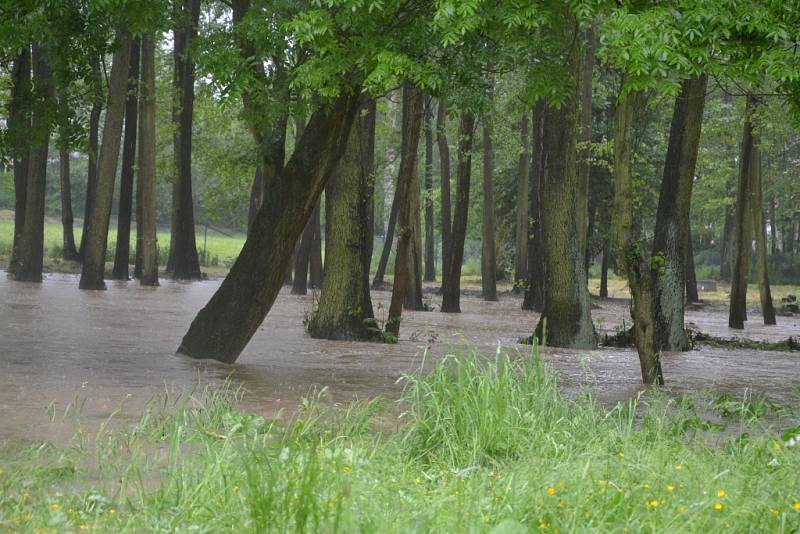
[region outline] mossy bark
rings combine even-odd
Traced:
[[[655,328],[660,348],[667,351],[677,351],[688,350],[690,343],[684,328],[686,265],[690,221],[689,214],[706,94],[707,76],[703,75],[683,81],[681,91],[675,102],[657,212],[652,257],[658,265],[658,276],[656,282],[655,306],[657,314]]]
[[[460,284],[469,207],[471,172],[471,154],[473,145],[475,125],[475,116],[466,111],[461,114],[459,129],[457,182],[456,187],[455,210],[451,231],[451,238],[443,273],[442,296],[441,311],[447,313],[460,313]]]
[[[156,216],[156,195],[155,184],[156,162],[156,131],[155,46],[153,34],[141,37],[141,79],[138,110],[139,114],[138,135],[138,188],[141,205],[141,272],[140,285],[155,286],[159,285]]]
[[[228,363],[234,362],[265,318],[279,292],[296,243],[341,155],[358,107],[358,96],[351,91],[346,91],[333,103],[314,112],[307,127],[280,177],[276,177],[265,185],[270,194],[266,196],[240,254],[222,284],[206,306],[197,315],[177,351],[196,358],[212,358]]]
[[[119,156],[123,123],[125,102],[127,93],[131,43],[131,37],[125,30],[117,31],[118,47],[114,54],[109,85],[108,104],[98,162],[95,197],[92,203],[87,232],[82,239],[87,243],[84,249],[83,264],[79,288],[89,290],[105,290],[104,274],[105,260],[109,221],[112,205],[115,178]]]
[[[402,312],[410,277],[418,274],[409,269],[414,267],[410,258],[416,239],[416,231],[419,225],[414,222],[413,217],[418,218],[418,213],[414,213],[414,188],[418,191],[417,174],[417,152],[421,130],[424,100],[421,92],[406,81],[403,88],[403,107],[401,157],[397,183],[396,196],[398,205],[397,222],[397,244],[393,285],[386,325],[386,331],[398,336]],[[420,262],[415,262],[417,268]]]
[[[124,142],[122,152],[122,164],[120,176],[120,187],[118,209],[117,237],[114,264],[111,275],[111,279],[128,280],[129,275],[130,235],[133,201],[134,179],[134,165],[136,153],[138,102],[138,86],[140,55],[140,47],[139,40],[135,39],[132,44],[129,71],[128,94],[125,109]]]
[[[546,278],[544,310],[536,329],[540,338],[546,330],[546,342],[554,347],[594,348],[596,344],[594,328],[591,319],[584,250],[581,239],[585,232],[588,206],[582,198],[584,191],[578,174],[577,155],[578,120],[580,111],[579,88],[582,61],[579,48],[573,44],[568,56],[573,81],[567,89],[566,99],[558,109],[548,105],[546,109],[544,144],[545,163],[543,195],[541,201],[542,235],[545,254]]]
[[[360,118],[351,130],[344,153],[326,187],[326,230],[324,284],[319,303],[307,325],[311,337],[330,339],[369,339],[380,335],[373,320],[373,311],[369,289],[369,270],[371,259],[371,229],[370,222],[374,189],[371,171],[361,164],[366,160],[361,150],[370,144],[362,138],[370,133],[368,126]],[[369,109],[365,102],[363,109]]]

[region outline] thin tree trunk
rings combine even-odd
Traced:
[[[446,104],[441,98],[438,103],[436,126],[436,139],[440,162],[440,190],[441,204],[440,208],[441,238],[441,252],[443,276],[449,262],[449,252],[451,241],[451,199],[450,182],[451,178],[450,167],[450,158],[449,147],[446,135]]]
[[[61,203],[61,214],[63,234],[63,242],[62,258],[66,261],[78,261],[79,257],[74,238],[74,230],[73,228],[74,220],[72,208],[70,166],[70,149],[62,148],[59,153],[60,167]]]
[[[102,89],[102,76],[99,57],[93,59],[91,66],[93,80],[98,87],[94,89],[96,94],[90,111],[88,137],[88,156],[86,196],[84,206],[83,223],[79,254],[83,262],[87,235],[92,205],[96,196],[99,148],[99,128],[102,110],[105,101]]]
[[[522,306],[523,310],[543,311],[546,279],[545,252],[543,242],[542,200],[544,180],[544,170],[547,159],[544,147],[545,117],[545,103],[541,101],[535,106],[532,122],[532,160],[530,178],[530,218],[528,249],[528,271],[526,288]]]
[[[689,233],[687,238],[686,281],[686,303],[695,303],[699,302],[699,297],[697,287],[696,271],[695,266],[691,228],[689,228]]]
[[[494,150],[492,140],[492,125],[488,118],[484,117],[482,133],[483,155],[482,178],[483,200],[481,270],[482,296],[485,301],[497,301],[496,278],[497,280],[496,261],[495,232],[494,195]]]
[[[128,74],[131,51],[131,36],[123,30],[116,33],[119,44],[114,55],[109,85],[108,104],[103,132],[103,137],[98,160],[95,198],[92,203],[87,232],[83,239],[86,243],[83,259],[83,266],[79,285],[81,289],[96,290],[105,289],[104,276],[107,239],[121,139],[123,123],[125,102],[128,84]]]
[[[599,298],[608,298],[608,272],[610,260],[610,248],[609,240],[606,236],[603,240],[602,260],[601,265],[599,296]]]
[[[312,214],[311,223],[313,231],[309,260],[309,287],[313,289],[323,289],[324,268],[322,254],[322,247],[321,202],[318,201],[316,209]]]
[[[515,233],[515,270],[513,291],[517,293],[527,286],[528,272],[527,258],[528,260],[529,222],[530,217],[529,213],[530,203],[529,197],[530,185],[530,166],[531,160],[529,148],[529,118],[526,112],[520,122],[520,130],[521,152],[519,158],[517,178],[516,220]]]
[[[175,168],[173,187],[173,212],[170,251],[170,260],[167,268],[175,278],[184,280],[201,279],[201,274],[196,243],[191,164],[195,66],[191,53],[192,43],[196,36],[200,10],[200,0],[180,0],[176,5],[176,15],[178,19],[178,26],[174,31],[174,46],[173,50],[174,62],[173,137]]]
[[[51,69],[45,52],[39,44],[34,43],[32,48],[33,92],[35,103],[32,114],[31,133],[34,137],[30,146],[23,229],[20,238],[17,254],[18,263],[14,272],[15,279],[19,281],[42,282],[44,227],[47,159],[51,126],[48,110],[55,98],[55,93]]]
[[[763,320],[765,325],[776,325],[776,316],[772,299],[768,273],[766,235],[763,206],[761,159],[761,148],[760,137],[757,132],[753,132],[753,155],[748,183],[749,189],[749,195],[748,204],[753,232],[756,246],[756,273],[759,289]]]
[[[416,274],[408,271],[411,264],[410,256],[416,238],[415,234],[416,226],[412,219],[415,215],[412,211],[414,207],[414,188],[418,191],[419,187],[415,179],[417,175],[417,151],[421,132],[424,100],[422,93],[406,81],[403,90],[403,107],[401,159],[395,195],[398,203],[398,237],[392,293],[386,324],[386,331],[398,337],[403,306],[410,277]]]
[[[344,153],[326,188],[326,228],[324,286],[318,305],[307,325],[311,337],[330,339],[369,339],[380,335],[375,323],[369,287],[372,230],[369,223],[373,200],[374,186],[369,165],[363,164],[370,158],[362,151],[369,149],[370,143],[365,137],[370,135],[369,118],[359,117],[351,130]],[[374,109],[364,96],[362,110],[374,113]]]
[[[288,267],[294,247],[327,181],[344,151],[344,145],[358,108],[358,97],[352,93],[345,93],[328,107],[314,112],[308,126],[280,178],[264,185],[271,192],[265,198],[239,256],[225,279],[211,300],[198,314],[177,351],[196,358],[212,358],[229,363],[234,362],[265,318],[282,286],[285,271]]]
[[[111,279],[129,280],[130,234],[133,201],[134,179],[134,167],[136,152],[138,101],[137,97],[140,56],[140,48],[139,39],[135,39],[131,46],[131,54],[129,70],[128,93],[125,109],[124,142],[122,152],[122,164],[120,176],[120,185],[116,247],[114,264]]]
[[[159,285],[156,216],[155,170],[156,164],[156,107],[155,84],[155,47],[154,36],[150,34],[141,38],[141,78],[139,112],[138,190],[140,191],[142,220],[141,227],[142,243],[141,247],[142,259],[142,269],[140,281],[141,285],[154,286]]]
[[[372,289],[381,289],[384,284],[385,271],[387,267],[392,247],[399,206],[399,200],[396,192],[397,188],[395,188],[395,195],[392,204],[381,256],[378,265],[372,284]]]
[[[424,281],[435,281],[436,277],[435,252],[435,242],[433,190],[433,115],[432,110],[433,100],[429,97],[426,102],[425,113],[425,229],[425,268]]]
[[[776,202],[774,198],[771,198],[768,202],[769,206],[770,238],[770,255],[772,256],[776,255],[777,251],[777,241],[778,243],[777,234],[776,209]]]
[[[731,281],[732,251],[733,246],[732,244],[734,229],[734,217],[729,207],[725,212],[725,217],[723,230],[723,234],[721,242],[719,255],[720,269],[720,279],[726,281]]]
[[[660,350],[681,351],[689,348],[689,340],[685,332],[684,321],[687,246],[689,237],[689,214],[703,115],[707,82],[707,75],[702,75],[684,81],[674,108],[657,212],[652,254],[655,262],[661,265],[656,282],[655,306],[657,313],[655,329]]]
[[[582,59],[580,83],[580,103],[578,135],[578,159],[577,163],[578,183],[578,193],[577,198],[578,214],[585,218],[578,227],[578,248],[583,258],[587,257],[589,218],[589,187],[591,163],[591,151],[590,146],[592,135],[592,84],[595,55],[595,37],[593,28],[588,28],[584,34],[585,44]],[[583,269],[588,270],[588,266]]]
[[[748,96],[740,152],[740,161],[736,195],[734,228],[732,252],[732,271],[729,316],[729,328],[744,329],[744,323],[747,319],[746,310],[746,298],[752,236],[751,210],[748,205],[750,201],[749,184],[753,172],[754,142],[752,117],[756,110],[757,103],[754,98]]]
[[[457,181],[456,188],[456,202],[447,260],[444,265],[442,289],[443,298],[441,307],[441,311],[445,313],[460,313],[460,290],[461,274],[468,217],[471,175],[471,154],[473,145],[475,125],[475,118],[471,113],[466,111],[461,114],[459,129]]]
[[[411,230],[413,238],[410,243],[408,254],[408,275],[403,305],[406,310],[422,311],[425,309],[422,298],[422,226],[420,220],[420,191],[417,172],[415,172],[414,181],[409,192],[409,213]]]
[[[291,293],[297,295],[306,295],[308,286],[308,273],[310,260],[311,248],[313,241],[314,228],[312,222],[315,215],[312,214],[303,231],[301,238],[294,254],[293,268],[294,270]]]
[[[13,275],[19,265],[18,257],[25,220],[25,206],[27,199],[27,187],[30,159],[29,133],[31,128],[31,120],[25,104],[30,95],[31,87],[31,61],[30,46],[26,45],[15,59],[12,72],[13,82],[9,107],[9,120],[8,129],[15,151],[13,163],[15,201],[14,230],[12,249],[8,272]]]

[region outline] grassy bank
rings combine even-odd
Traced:
[[[112,430],[108,427],[76,436],[72,446],[60,450],[44,444],[0,450],[0,532],[65,531],[131,532],[154,531],[199,532],[469,532],[670,531],[715,532],[728,528],[753,532],[796,532],[800,527],[800,449],[771,429],[785,425],[780,410],[768,428],[763,418],[771,405],[754,401],[670,400],[657,394],[611,408],[600,407],[587,397],[569,400],[560,395],[555,378],[534,353],[519,360],[499,355],[484,366],[477,354],[446,358],[429,376],[407,378],[406,398],[399,407],[384,407],[377,401],[330,408],[309,400],[290,422],[278,423],[238,412],[232,392],[210,392],[171,407],[174,400],[156,399],[134,429]]]

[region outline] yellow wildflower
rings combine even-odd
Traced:
[[[672,485],[667,485],[666,488],[667,492],[671,493],[672,492],[674,491],[674,486]]]
[[[726,496],[726,494],[725,490],[721,489],[717,491],[717,496],[721,498]]]
[[[51,507],[53,511],[57,511],[61,509],[61,505],[58,503],[53,503],[51,506]]]
[[[685,513],[687,509],[683,506],[679,506],[677,509],[678,513]]]
[[[548,487],[546,491],[548,495],[553,495],[556,493],[556,489],[553,487]]]
[[[109,514],[114,515],[116,512],[117,511],[113,508],[112,508],[110,509],[109,510]]]
[[[419,485],[421,482],[420,478],[416,478],[418,479],[415,479],[415,484]]]
[[[652,500],[651,500],[646,503],[648,508],[654,509],[658,507],[659,507],[660,503],[658,500],[654,499]]]
[[[0,476],[4,475],[5,472],[3,468],[0,468]]]
[[[769,510],[772,515],[777,516],[780,514],[779,510],[771,508]]]
[[[682,469],[682,465],[680,464],[676,464],[675,466],[675,470],[678,471],[680,471]]]
[[[724,507],[724,505],[722,503],[718,502],[713,505],[713,506],[715,510],[719,511],[723,509]]]
[[[625,456],[623,452],[619,452],[618,454],[619,458],[624,458]]]
[[[800,501],[798,501],[793,504],[793,508],[798,511],[800,511]]]
[[[347,474],[350,472],[351,472],[351,467],[348,465],[344,465],[342,470],[343,470],[344,473]]]
[[[780,443],[776,442],[774,443],[773,444],[773,448],[776,450],[780,450],[782,447]]]
[[[233,488],[232,487],[234,493],[238,493],[240,489],[239,485],[234,485]]]

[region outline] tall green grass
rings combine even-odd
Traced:
[[[69,447],[56,448],[46,444],[0,449],[0,532],[56,531],[139,532],[582,532],[716,532],[728,529],[751,532],[796,532],[800,527],[800,448],[777,430],[791,424],[786,413],[756,399],[669,398],[655,391],[609,408],[596,404],[587,393],[564,397],[553,372],[541,361],[535,347],[530,354],[450,355],[438,362],[431,373],[407,376],[404,398],[396,407],[375,400],[336,407],[319,401],[325,395],[312,396],[289,421],[277,422],[236,410],[239,392],[223,389],[180,399],[155,398],[134,428],[109,424],[96,431],[78,433]]]

